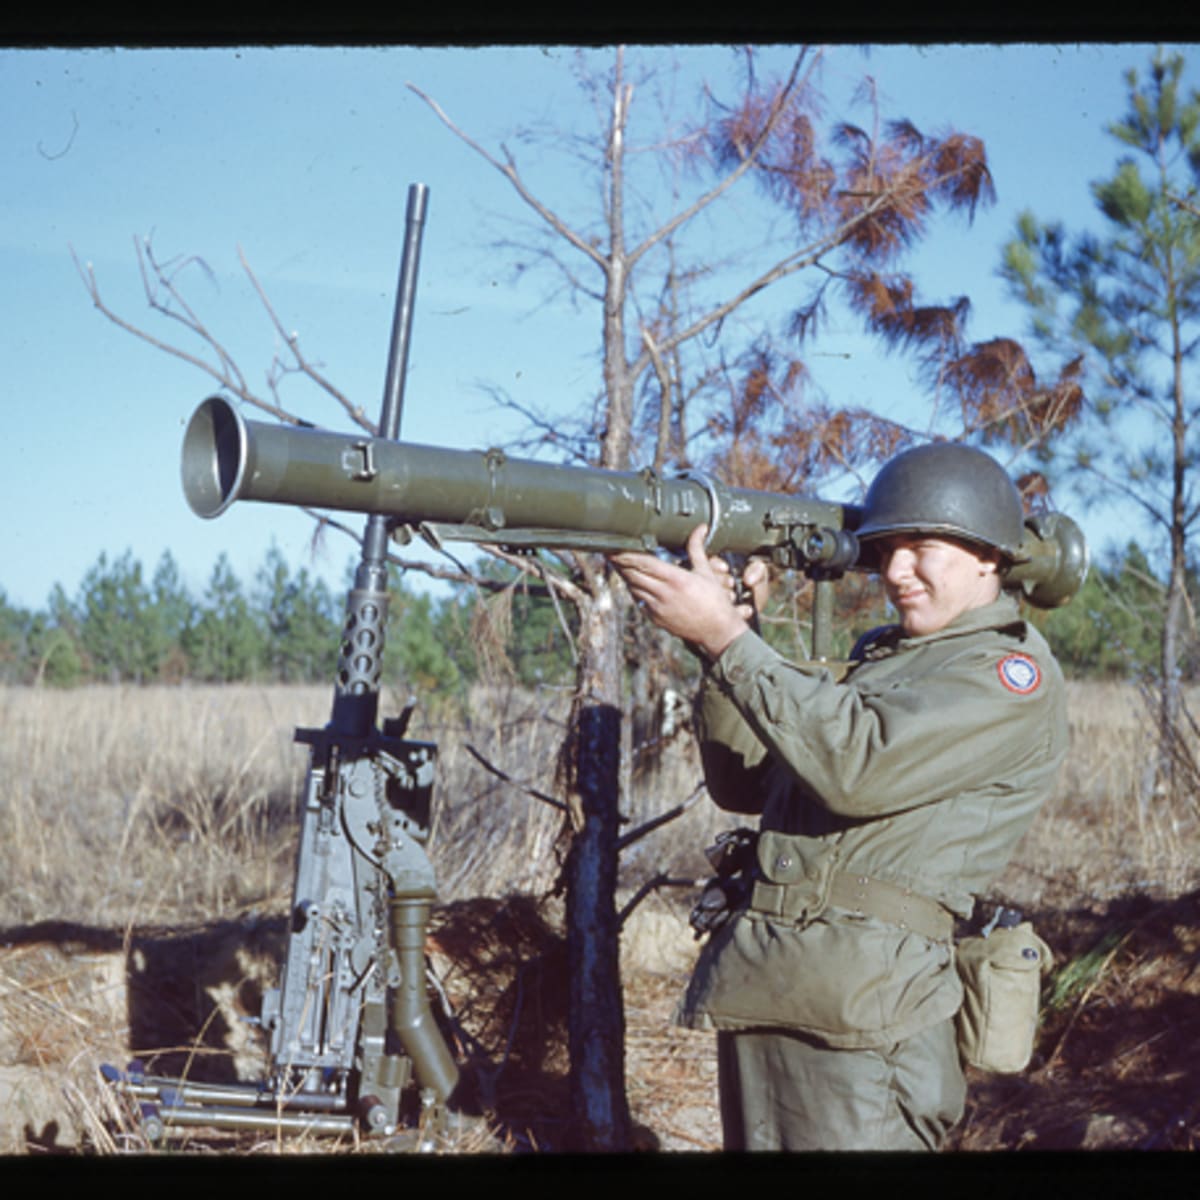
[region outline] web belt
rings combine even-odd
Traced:
[[[877,918],[921,934],[934,940],[950,941],[954,931],[954,919],[948,910],[932,899],[909,889],[864,875],[838,871],[832,877],[828,900],[830,905]]]
[[[937,941],[950,941],[954,932],[954,916],[935,900],[904,887],[858,873],[839,871],[831,875],[825,905],[873,917]],[[754,885],[751,908],[773,915],[796,918],[817,915],[806,904],[814,898],[811,891],[793,884],[776,884],[759,879]]]

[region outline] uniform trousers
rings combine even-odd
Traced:
[[[798,1151],[937,1150],[964,1112],[966,1086],[956,1043],[953,1019],[936,1024],[903,1041],[878,1049],[835,1049],[801,1033],[776,1028],[718,1032],[719,1098],[726,1151]]]

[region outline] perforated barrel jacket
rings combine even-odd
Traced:
[[[966,613],[936,634],[907,638],[894,626],[877,636],[843,676],[819,664],[789,663],[752,632],[740,636],[708,670],[697,705],[697,726],[710,794],[720,806],[734,812],[762,814],[751,903],[705,943],[679,1014],[692,1027],[784,1027],[804,1030],[838,1047],[883,1045],[953,1015],[962,1000],[950,938],[917,932],[878,904],[863,911],[829,901],[835,876],[876,880],[932,901],[950,916],[969,917],[976,896],[1002,871],[1053,785],[1068,743],[1063,677],[1042,636],[1020,616],[1015,601],[1006,597]]]

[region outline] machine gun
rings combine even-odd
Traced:
[[[269,1078],[252,1086],[212,1084],[148,1075],[137,1063],[123,1071],[106,1066],[103,1075],[120,1091],[137,1102],[143,1129],[152,1140],[186,1127],[304,1131],[322,1134],[392,1134],[405,1124],[427,1133],[445,1119],[459,1080],[459,1070],[429,1006],[424,946],[429,914],[436,897],[434,874],[426,852],[437,747],[404,737],[412,707],[394,719],[377,720],[389,601],[386,556],[391,523],[384,514],[369,512],[353,586],[348,595],[330,722],[322,729],[297,729],[294,739],[310,748],[286,956],[280,987],[264,995],[260,1023],[270,1036]],[[380,424],[381,442],[398,436],[427,189],[415,184],[409,191],[407,224]],[[194,472],[194,433],[184,449],[185,491]]]
[[[379,683],[388,608],[386,557],[388,541],[469,542],[518,550],[681,552],[697,524],[708,526],[708,552],[761,558],[803,572],[815,583],[813,658],[827,658],[832,584],[847,571],[872,571],[870,549],[855,538],[862,511],[852,504],[730,487],[700,472],[672,476],[553,465],[509,456],[501,450],[463,451],[397,441],[426,190],[415,184],[409,195],[408,226],[379,434],[375,437],[248,421],[222,396],[205,399],[190,419],[182,449],[182,490],[196,515],[214,519],[239,499],[367,514],[361,559],[348,599],[331,719],[324,729],[298,729],[296,739],[311,748],[282,987],[265,997],[261,1021],[272,1037],[268,1080],[253,1086],[199,1084],[107,1069],[111,1081],[142,1104],[146,1130],[159,1133],[181,1126],[390,1133],[415,1113],[443,1115],[452,1108],[459,1070],[428,1006],[423,948],[436,885],[426,850],[437,746],[404,738],[410,711],[378,725]],[[1005,583],[1039,607],[1055,607],[1073,596],[1087,571],[1087,546],[1075,522],[1058,513],[1028,519],[1024,541]]]

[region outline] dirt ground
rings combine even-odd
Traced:
[[[284,935],[279,918],[262,918],[185,930],[102,931],[75,926],[41,925],[0,931],[0,1152],[7,1155],[90,1154],[145,1150],[99,1080],[99,1064],[148,1053],[156,1070],[215,1080],[254,1079],[264,1063],[259,1035],[250,1022],[273,975]],[[1034,1061],[1020,1076],[971,1075],[968,1109],[949,1150],[1190,1150],[1200,1141],[1200,891],[1168,901],[1135,897],[1068,911],[1029,913],[1056,958],[1045,984],[1042,1022]],[[445,1147],[455,1153],[553,1150],[562,1143],[566,1103],[564,1032],[557,998],[563,994],[564,956],[559,938],[532,902],[464,903],[440,914],[432,935],[434,964],[454,1007],[459,1049],[474,1058],[475,1099],[493,1115],[489,1138]],[[677,1029],[669,1020],[686,972],[687,939],[665,948],[659,960],[626,963],[627,1082],[640,1151],[703,1153],[721,1149],[712,1037]],[[282,1148],[270,1143],[195,1135],[185,1146],[197,1152],[268,1152]]]

